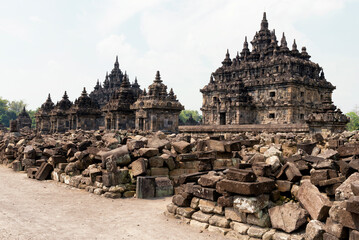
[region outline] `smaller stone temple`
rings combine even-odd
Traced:
[[[160,130],[163,131],[176,132],[178,127],[179,115],[184,108],[178,100],[172,89],[167,94],[167,87],[162,81],[158,70],[154,81],[148,88],[148,94],[145,90],[143,93],[131,107],[131,109],[135,110],[135,128],[142,130],[156,131]]]
[[[161,131],[174,132],[178,130],[179,114],[184,108],[179,102],[174,94],[172,88],[167,94],[167,86],[163,84],[158,71],[153,84],[149,86],[149,93],[141,90],[136,77],[131,84],[126,71],[123,73],[119,66],[118,58],[117,56],[113,68],[110,74],[106,73],[106,77],[103,83],[97,82],[92,92],[89,95],[84,87],[81,96],[72,103],[69,99],[66,91],[61,101],[54,105],[49,94],[48,98],[36,114],[36,127],[38,132],[47,132],[52,133],[78,129],[87,130],[96,130],[100,129],[115,130],[138,129],[152,131],[163,130]]]
[[[91,130],[98,129],[100,124],[101,118],[101,111],[99,106],[97,102],[92,100],[88,95],[86,89],[84,88],[81,95],[74,103],[68,111],[68,115],[69,127],[70,129],[74,129]]]
[[[121,129],[133,129],[135,126],[135,116],[134,111],[129,107],[136,101],[137,97],[132,89],[131,85],[127,76],[126,73],[120,87],[114,94],[107,104],[102,108],[102,110],[105,116],[105,129],[114,129],[116,130]]]
[[[27,112],[25,106],[22,111],[19,115],[17,119],[18,124],[17,122],[18,129],[21,129],[25,127],[31,128],[32,122],[32,121],[28,113]]]
[[[70,122],[68,119],[68,110],[72,107],[73,103],[69,100],[66,90],[61,101],[57,103],[55,107],[53,109],[50,114],[50,120],[51,124],[50,131],[51,133],[56,132],[64,132],[70,129]]]
[[[36,120],[37,124],[36,125],[36,129],[37,131],[42,133],[46,133],[50,132],[51,128],[51,123],[50,116],[51,112],[54,108],[54,104],[51,99],[50,94],[49,94],[47,99],[45,103],[43,104],[42,105],[35,115]]]

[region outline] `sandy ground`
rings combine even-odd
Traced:
[[[211,239],[226,239],[219,234],[206,231],[202,233],[198,229],[188,226],[177,219],[166,217],[164,213],[166,206],[172,199],[168,198],[151,200],[133,199],[107,199],[87,192],[83,190],[75,189],[63,184],[52,181],[39,181],[27,178],[25,173],[17,173],[1,165],[0,170],[0,239],[109,239],[168,239],[175,240],[194,239],[198,240]]]

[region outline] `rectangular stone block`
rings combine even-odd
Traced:
[[[243,223],[246,223],[246,213],[237,211],[234,208],[230,207],[226,207],[225,210],[225,217],[230,220]]]
[[[156,185],[155,178],[153,177],[138,177],[137,180],[136,190],[136,194],[137,198],[144,199],[150,198],[154,198],[155,197]]]
[[[338,152],[341,158],[342,157],[348,157],[356,155],[359,155],[359,143],[352,143],[341,146],[338,148]]]
[[[230,180],[223,180],[218,183],[217,183],[216,187],[218,190],[218,192],[228,191],[229,192],[236,193],[242,195],[259,195],[265,193],[270,193],[275,187],[275,181],[267,178],[262,178],[257,180],[260,180],[256,182],[241,182]]]
[[[328,215],[329,210],[331,206],[331,202],[330,202],[329,198],[320,193],[318,189],[312,184],[308,181],[304,181],[300,187],[298,191],[297,198],[299,201],[308,212],[311,215],[312,219],[321,221],[325,220]]]
[[[352,213],[359,214],[359,196],[354,196],[352,197],[348,200],[346,202],[346,210]]]
[[[167,168],[151,168],[151,176],[169,176],[169,169]]]
[[[226,172],[226,176],[228,180],[233,180],[243,182],[255,182],[257,178],[255,174],[254,174],[252,170],[241,169],[237,169],[231,168]]]
[[[44,180],[48,178],[49,178],[50,175],[53,170],[53,166],[50,164],[45,162],[43,163],[42,163],[40,167],[35,176],[36,179],[39,180]]]
[[[288,180],[292,182],[295,182],[300,180],[302,176],[302,175],[295,163],[288,162],[287,165],[289,166],[285,169],[285,173],[286,175]]]
[[[211,188],[207,188],[197,185],[193,187],[193,195],[199,198],[205,199],[213,201],[216,201],[219,196],[219,195],[216,191],[216,189]]]
[[[173,195],[173,187],[172,183],[170,179],[166,177],[158,177],[155,179],[156,187],[156,194],[155,192],[156,197],[164,197]]]
[[[131,163],[132,173],[132,175],[136,177],[137,176],[138,176],[142,175],[146,173],[146,165],[144,159],[145,158],[141,158]]]

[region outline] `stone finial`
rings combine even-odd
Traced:
[[[286,48],[287,47],[287,43],[286,38],[284,32],[283,33],[281,41],[281,46],[279,47],[283,48]]]
[[[117,70],[119,67],[118,57],[116,54],[116,60],[114,66]]]
[[[68,99],[67,91],[65,91],[63,97],[63,99]]]
[[[146,88],[144,88],[143,93],[142,92],[143,96],[144,96],[148,95],[147,94]]]
[[[268,28],[268,22],[266,16],[266,12],[263,13],[263,18],[261,24],[261,30],[267,30]]]
[[[297,46],[295,38],[292,46],[292,51],[296,51],[297,50]]]
[[[85,97],[86,95],[87,97],[87,92],[85,87],[84,87],[81,95]]]
[[[229,66],[233,63],[232,62],[230,58],[229,49],[227,49],[226,55],[224,60],[222,62],[223,65],[225,66]]]
[[[53,101],[51,99],[50,92],[48,95],[47,101]]]
[[[156,75],[154,82],[159,83],[161,83],[162,82],[160,74],[160,71],[158,71],[157,70]]]

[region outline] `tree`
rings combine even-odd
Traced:
[[[22,100],[18,101],[12,101],[7,105],[9,105],[9,109],[10,111],[14,111],[16,114],[17,116],[23,109],[23,108],[27,106],[27,104]]]
[[[179,116],[180,120],[184,123],[189,119],[190,115],[192,115],[192,117],[195,121],[200,122],[202,121],[202,115],[199,114],[197,110],[182,110]]]
[[[29,110],[28,113],[32,121],[32,128],[35,128],[36,127],[35,116],[36,112],[40,109],[38,108],[35,110]]]
[[[359,130],[359,118],[358,113],[357,113],[353,111],[354,112],[350,112],[346,114],[349,118],[350,116],[350,121],[347,125],[347,130],[351,131],[358,130]]]

